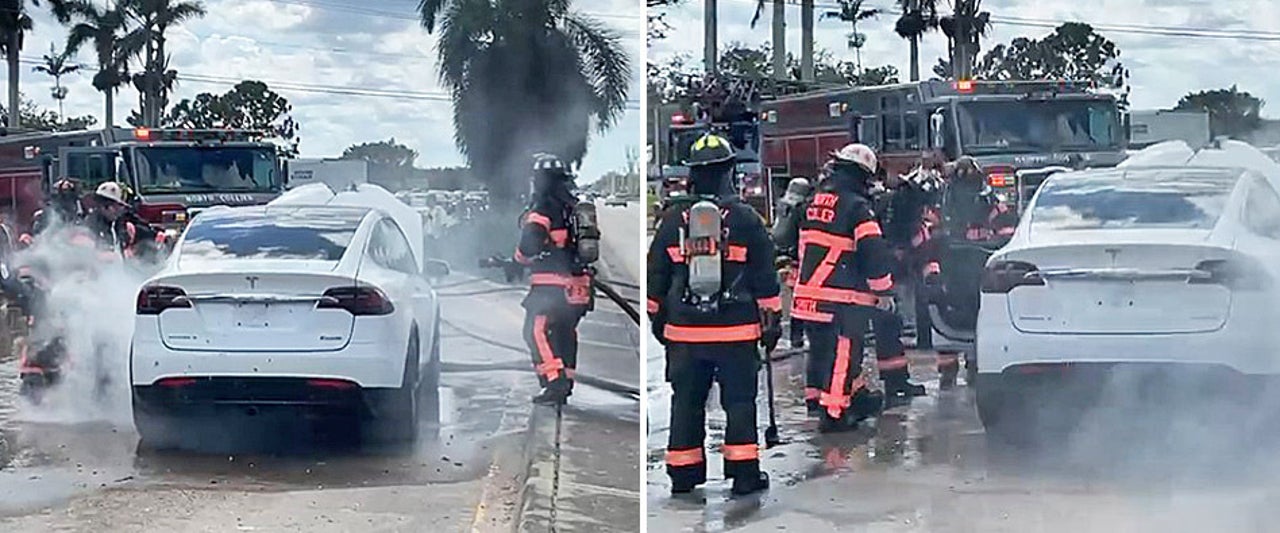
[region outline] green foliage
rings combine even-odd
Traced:
[[[75,117],[64,118],[54,111],[41,108],[32,101],[24,98],[19,108],[22,130],[51,131],[70,131],[90,128],[97,123],[97,118],[90,115]],[[8,112],[5,106],[0,105],[0,116],[7,116]]]
[[[676,56],[664,62],[648,65],[647,88],[650,102],[660,104],[683,103],[693,95],[694,88],[702,79],[701,70],[686,56]],[[899,73],[895,66],[889,65],[863,69],[860,74],[854,62],[836,60],[829,51],[820,50],[815,53],[815,86],[866,86],[899,83]],[[773,78],[771,47],[767,44],[754,49],[740,43],[730,43],[721,53],[718,63],[722,75],[731,78],[770,83]],[[799,58],[789,54],[787,60],[789,81],[799,82]]]
[[[1215,136],[1223,135],[1238,137],[1258,129],[1262,123],[1260,114],[1265,102],[1247,92],[1238,90],[1237,86],[1233,85],[1228,89],[1220,89],[1190,93],[1181,98],[1174,111],[1203,111],[1209,113],[1211,134]]]
[[[163,118],[161,124],[165,127],[205,129],[210,128],[226,128],[251,130],[265,132],[268,138],[276,143],[284,157],[297,157],[300,139],[298,135],[299,125],[291,116],[292,107],[286,98],[271,90],[261,81],[247,80],[239,83],[226,93],[219,95],[201,93],[193,99],[184,99],[173,107]],[[135,111],[130,123],[142,118]]]
[[[341,157],[343,159],[358,159],[368,161],[372,163],[401,167],[412,167],[419,154],[414,150],[402,144],[397,143],[393,137],[385,141],[370,142],[353,145],[345,149]]]

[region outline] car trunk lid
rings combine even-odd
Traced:
[[[1207,261],[1233,260],[1230,249],[1207,243],[1208,231],[1177,231],[1156,240],[1146,231],[1142,242],[1108,230],[1087,235],[1070,236],[1052,245],[1014,251],[999,259],[1034,264],[1044,284],[1017,287],[1009,292],[1008,305],[1015,328],[1026,332],[1060,334],[1169,334],[1208,332],[1220,329],[1228,318],[1232,300],[1232,290],[1223,284],[1208,282],[1209,275],[1203,268]]]

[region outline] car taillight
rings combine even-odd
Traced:
[[[156,384],[160,386],[173,388],[182,387],[193,385],[197,382],[195,378],[166,378],[158,381]]]
[[[1198,263],[1195,268],[1197,273],[1188,278],[1188,282],[1192,284],[1210,284],[1221,285],[1234,290],[1262,290],[1270,286],[1271,278],[1260,265],[1252,261],[1239,259],[1235,260],[1208,260]]]
[[[167,309],[176,308],[191,308],[192,304],[183,290],[175,287],[152,285],[143,288],[138,294],[136,304],[136,314],[141,315],[157,315]]]
[[[988,266],[984,272],[981,287],[981,293],[996,293],[1000,294],[1007,293],[1018,286],[1043,286],[1045,283],[1036,266],[1030,263],[1019,261],[998,261]]]
[[[327,290],[323,295],[317,307],[319,309],[344,309],[356,316],[370,316],[387,315],[393,312],[394,308],[391,302],[382,291],[372,287],[339,287]]]
[[[309,379],[306,383],[312,387],[329,389],[344,390],[351,389],[357,386],[355,383],[349,381],[337,379]]]

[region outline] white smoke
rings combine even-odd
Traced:
[[[16,253],[9,260],[10,271],[15,275],[21,265],[33,265],[44,281],[46,294],[44,318],[30,333],[32,354],[53,335],[62,335],[68,354],[60,383],[47,390],[38,405],[27,403],[21,411],[21,417],[31,421],[70,423],[97,421],[127,423],[130,418],[129,349],[134,323],[134,307],[138,290],[148,276],[136,263],[123,261],[119,253],[71,244],[75,228],[56,226],[44,231],[32,246]]]

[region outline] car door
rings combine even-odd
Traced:
[[[435,332],[434,325],[436,320],[433,289],[421,273],[409,242],[397,224],[391,218],[385,218],[378,224],[377,233],[384,246],[384,259],[386,268],[395,273],[399,302],[406,302],[413,307],[413,313],[419,327],[420,348],[427,351],[435,340],[433,336]],[[424,357],[422,364],[427,362]]]

